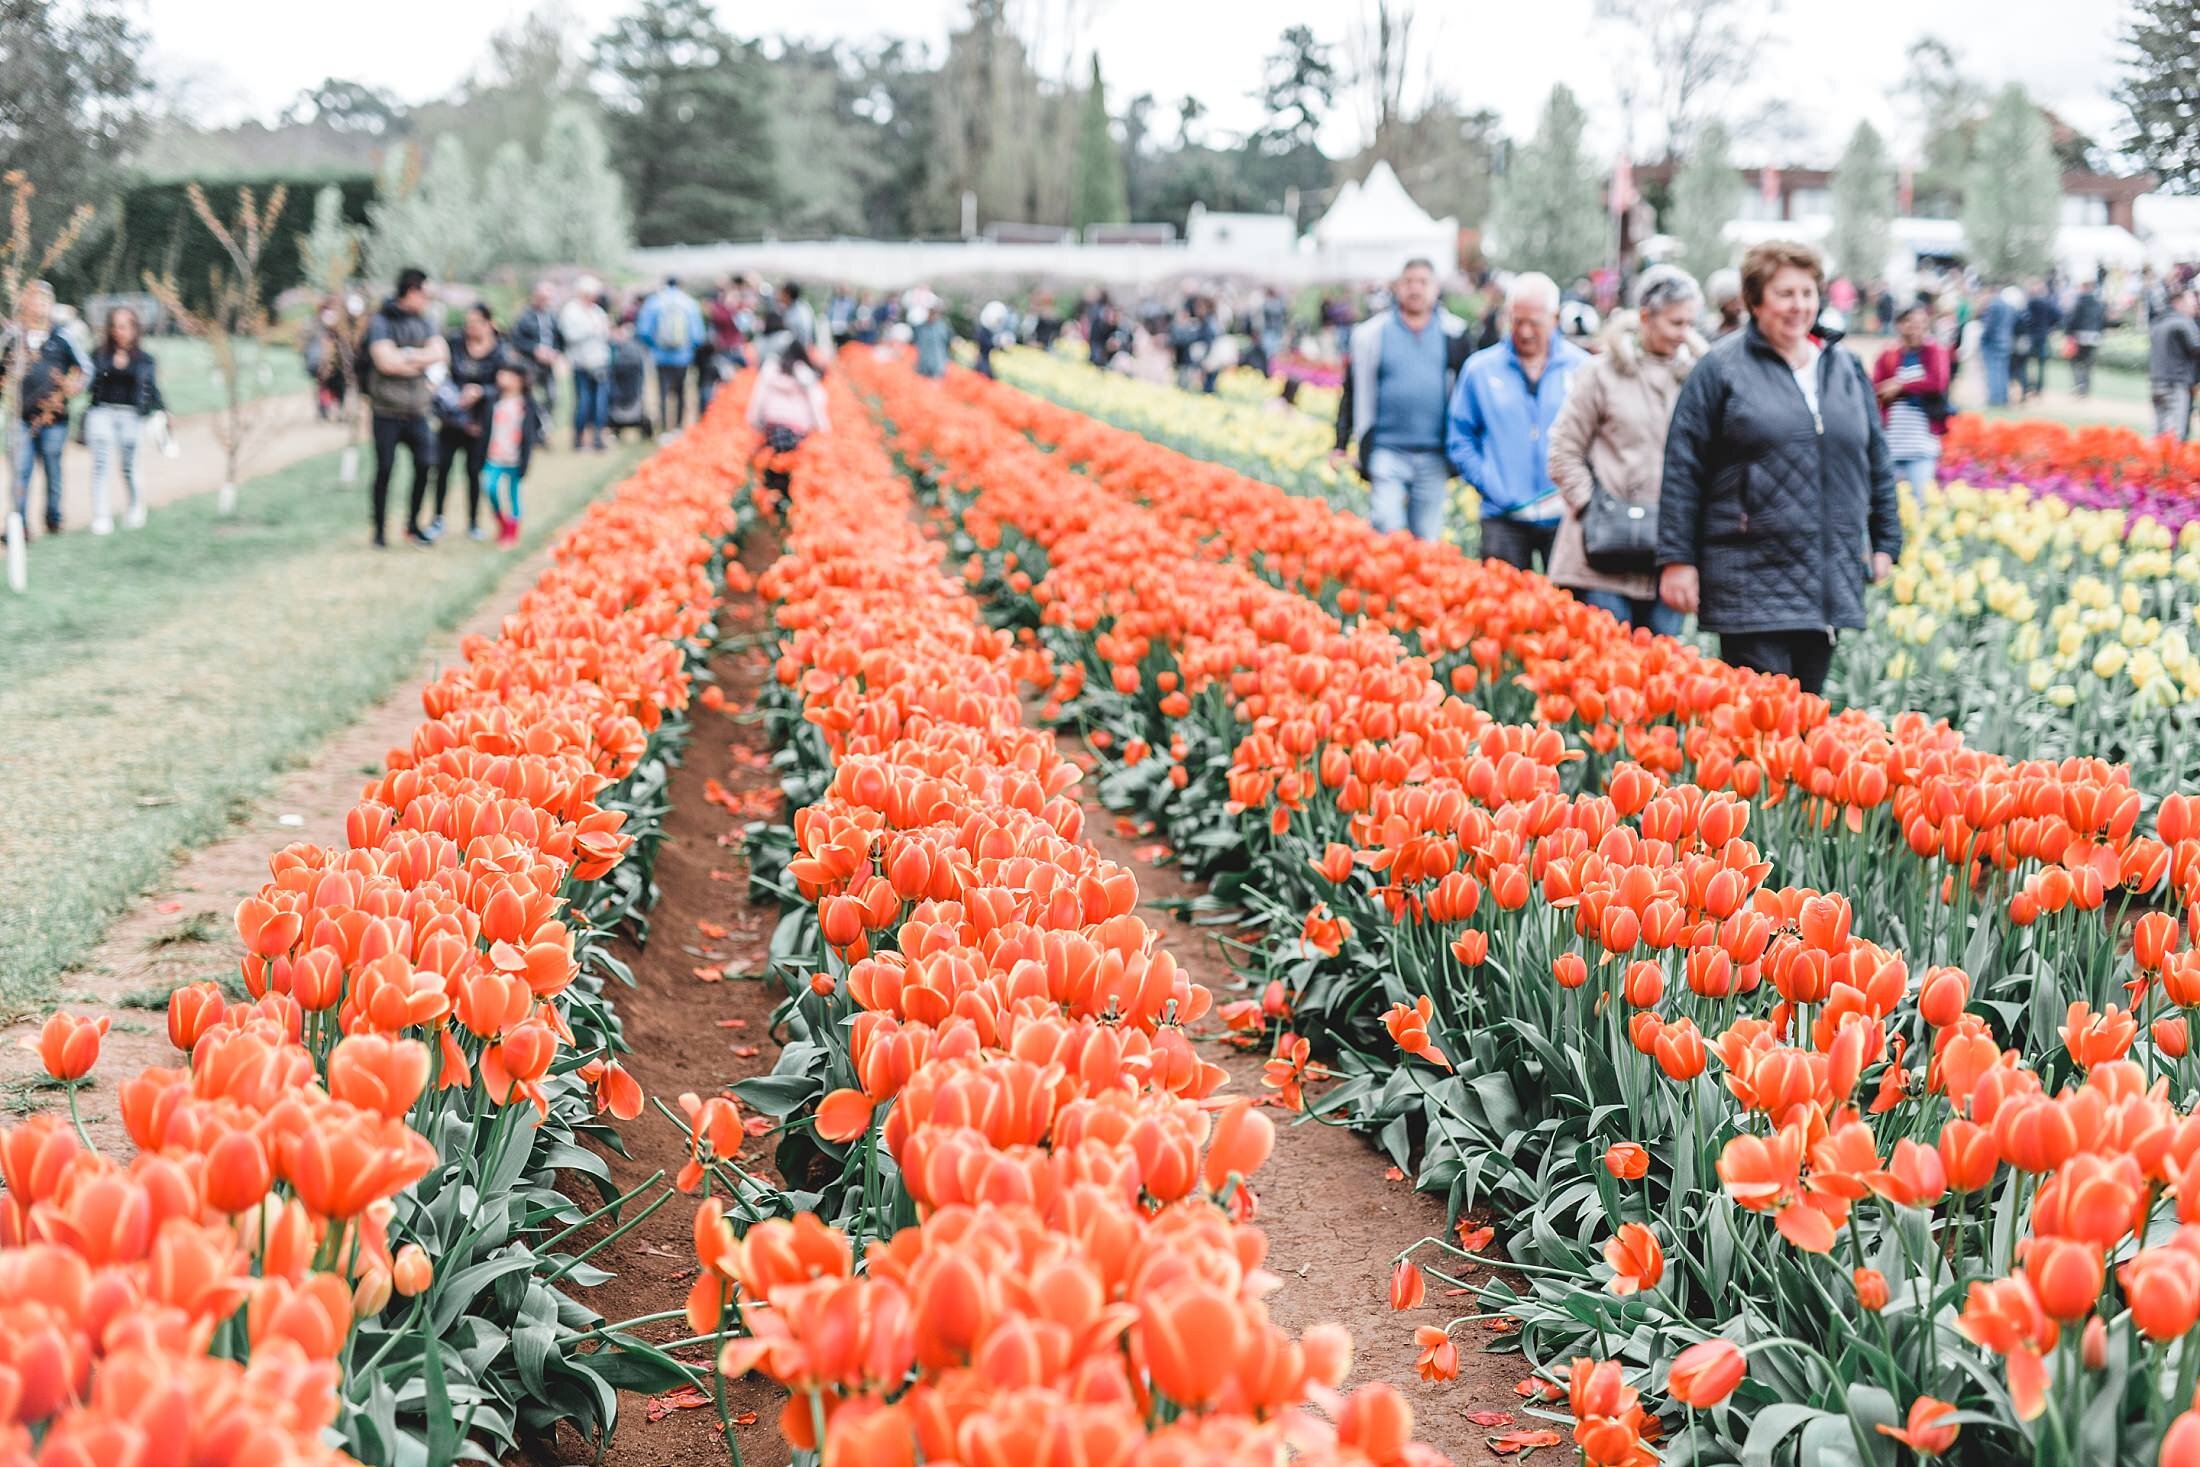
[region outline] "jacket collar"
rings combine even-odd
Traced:
[[[1587,359],[1588,354],[1564,335],[1554,332],[1546,356],[1543,376],[1547,377],[1553,368],[1578,363]],[[1507,364],[1525,378],[1526,374],[1509,334],[1500,339],[1497,346]]]
[[[1750,319],[1744,328],[1746,342],[1751,350],[1761,353],[1785,364],[1787,360],[1770,343],[1754,320]],[[1823,355],[1842,340],[1845,332],[1821,322],[1815,326],[1810,338]]]

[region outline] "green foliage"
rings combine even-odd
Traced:
[[[1894,172],[1882,138],[1868,120],[1859,122],[1836,166],[1832,182],[1834,228],[1831,243],[1832,267],[1857,282],[1868,281],[1884,269],[1889,251],[1889,232],[1894,214]]]
[[[1962,222],[1973,266],[1989,281],[2007,281],[2044,271],[2049,267],[2060,204],[2060,177],[2045,117],[2020,86],[2013,84],[2000,91],[1977,134],[1974,157],[1966,176]]]
[[[32,202],[33,235],[40,240],[51,238],[80,203],[104,203],[118,180],[122,160],[146,133],[150,83],[141,62],[145,41],[130,17],[136,7],[106,0],[64,4],[57,0],[10,0],[0,7],[0,173],[20,169],[39,190]]]
[[[537,187],[546,190],[532,204],[541,214],[543,259],[548,262],[585,264],[607,269],[624,256],[631,242],[631,223],[622,186],[613,166],[597,107],[572,101],[553,109],[541,145]],[[551,207],[543,208],[543,199],[555,201]]]
[[[64,300],[98,293],[139,291],[144,274],[173,277],[186,306],[205,309],[213,303],[209,272],[229,267],[220,243],[197,221],[188,202],[186,181],[135,184],[99,216],[100,237],[78,248],[55,273],[55,284]],[[203,185],[210,203],[221,218],[234,217],[244,189],[264,201],[282,187],[299,200],[332,188],[338,196],[341,219],[355,226],[367,220],[374,191],[373,180],[364,176],[277,176],[222,180]],[[269,240],[261,261],[262,297],[269,300],[311,279],[303,260],[304,231],[284,227]]]
[[[1076,159],[1075,184],[1071,223],[1081,232],[1089,224],[1127,221],[1128,201],[1122,154],[1111,133],[1098,52],[1092,56],[1090,82],[1081,108]]]
[[[477,182],[462,143],[453,135],[441,137],[414,178],[410,172],[417,160],[412,148],[393,149],[387,157],[371,213],[372,233],[367,246],[367,272],[373,281],[390,281],[403,267],[416,266],[437,279],[470,279],[484,260]]]
[[[1552,88],[1533,138],[1516,148],[1496,191],[1492,241],[1503,264],[1517,270],[1540,270],[1563,282],[1605,263],[1611,250],[1610,231],[1597,181],[1600,171],[1589,162],[1581,147],[1586,115],[1571,91],[1562,84]]]
[[[645,246],[758,235],[775,224],[779,215],[769,120],[774,88],[773,72],[755,44],[738,42],[719,24],[706,0],[645,0],[617,22],[596,42],[596,63],[609,80],[610,149],[619,174],[629,185],[636,240]]]
[[[1723,125],[1712,121],[1697,129],[1689,155],[1673,176],[1667,231],[1682,243],[1678,262],[1700,281],[1716,270],[1734,263],[1734,252],[1722,235],[1724,225],[1735,217],[1743,189],[1730,155],[1728,133]]]
[[[2200,181],[2200,40],[2200,4],[2193,0],[2133,0],[2122,36],[2124,73],[2116,97],[2129,115],[2125,146],[2168,182],[2189,188]]]
[[[1918,208],[1929,211],[1947,205],[1962,191],[1974,151],[1976,127],[1989,102],[1985,89],[1962,70],[1949,43],[1928,34],[1913,42],[1906,51],[1907,71],[1900,89],[1923,135],[1921,164],[1912,180]]]

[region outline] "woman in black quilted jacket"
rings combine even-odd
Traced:
[[[1657,555],[1660,599],[1720,637],[1720,656],[1730,664],[1792,676],[1811,694],[1822,689],[1838,629],[1864,626],[1864,586],[1887,575],[1902,550],[1895,481],[1872,385],[1861,363],[1817,322],[1824,269],[1815,249],[1793,242],[1767,242],[1751,248],[1742,264],[1742,294],[1751,323],[1714,344],[1682,388],[1666,440]]]

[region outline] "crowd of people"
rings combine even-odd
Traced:
[[[1672,633],[1693,613],[1730,663],[1795,677],[1807,691],[1821,689],[1839,630],[1863,626],[1865,584],[1886,577],[1902,550],[1897,481],[1928,482],[1948,412],[1949,352],[1930,338],[1931,305],[1920,300],[1897,312],[1898,334],[1867,371],[1825,310],[1823,261],[1808,245],[1769,242],[1750,249],[1739,269],[1705,289],[1682,269],[1656,265],[1631,281],[1631,308],[1613,311],[1586,346],[1564,328],[1568,293],[1542,273],[1514,276],[1482,323],[1494,340],[1476,347],[1465,322],[1441,306],[1432,262],[1411,260],[1391,287],[1389,302],[1346,333],[1335,455],[1367,478],[1372,524],[1430,539],[1441,534],[1453,475],[1476,485],[1482,554],[1549,577],[1627,624]]]

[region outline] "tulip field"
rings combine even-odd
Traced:
[[[1821,698],[1617,623],[1531,574],[1367,528],[1312,416],[1179,394],[1026,353],[933,383],[896,356],[847,349],[828,374],[835,429],[774,460],[743,421],[744,382],[568,531],[536,587],[423,694],[425,719],[362,791],[337,844],[286,846],[236,914],[240,971],[169,1000],[174,1066],[101,1075],[102,1022],[55,1013],[35,1042],[61,1103],[0,1133],[0,1464],[550,1461],[558,1432],[600,1451],[616,1415],[673,1398],[716,1419],[710,1454],[853,1467],[1431,1463],[1464,1460],[1790,1464],[2200,1464],[2200,1064],[2189,1051],[2200,976],[2200,820],[2186,723],[2200,704],[2200,532],[2171,512],[2193,466],[2140,445],[1963,424],[1893,576]],[[753,701],[788,817],[746,824],[746,875],[721,900],[770,906],[771,1069],[703,1093],[646,1096],[620,1007],[656,890],[652,866],[689,810],[668,795],[737,605],[761,604],[770,674]],[[1360,1207],[1392,1166],[1455,1223],[1369,1269],[1354,1318],[1285,1329],[1294,1274],[1266,1267],[1261,1167],[1315,1124],[1363,1134],[1366,1176],[1335,1178],[1337,1207]],[[1509,1354],[1504,1408],[1433,1423],[1364,1366],[1371,1337],[1410,1338],[1423,1381],[1460,1378],[1475,1351]],[[1135,866],[1104,856],[1085,829],[1090,792],[1199,881],[1182,925],[1149,921]],[[612,1319],[619,1240],[663,1214],[678,1217],[677,1306]],[[677,1137],[678,1165],[626,1187],[608,1161],[653,1134]],[[136,1154],[96,1151],[78,1102],[107,1084]],[[1180,958],[1219,933],[1236,971],[1227,991],[1193,979]],[[1236,1050],[1263,1060],[1258,1087],[1230,1080]]]

